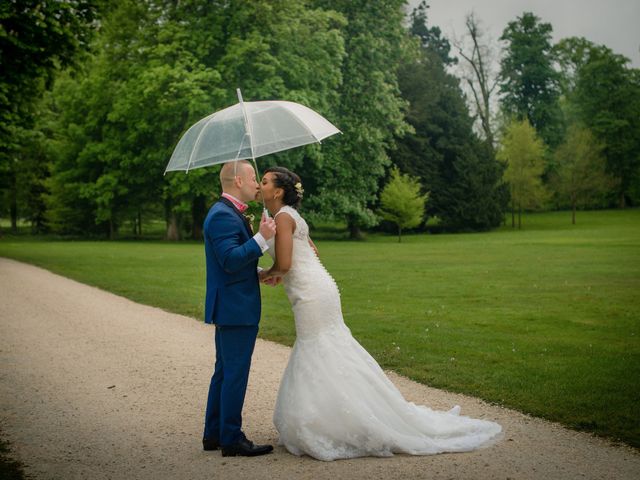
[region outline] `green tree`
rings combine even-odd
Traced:
[[[96,18],[98,1],[84,0],[53,1],[45,2],[30,0],[13,1],[0,3],[0,56],[3,68],[0,72],[0,148],[5,149],[12,145],[11,128],[26,124],[30,119],[31,108],[42,93],[43,81],[49,83],[58,67],[70,64],[79,50],[86,47],[91,31],[92,25]]]
[[[559,75],[554,68],[554,53],[551,41],[552,29],[551,23],[541,23],[540,18],[528,11],[514,21],[510,22],[500,38],[506,45],[500,71],[500,91],[502,95],[502,107],[508,118],[527,119],[540,135],[547,145],[554,147],[562,140],[561,117],[558,101],[559,97]]]
[[[52,167],[48,217],[54,230],[71,233],[105,233],[112,237],[125,218],[137,219],[137,231],[140,232],[142,211],[146,209],[156,210],[163,205],[164,167],[180,134],[191,123],[208,113],[211,105],[219,96],[220,75],[194,58],[191,42],[196,33],[189,31],[189,25],[170,20],[167,11],[146,3],[121,0],[104,19],[100,35],[94,47],[97,53],[88,59],[82,68],[62,76],[56,84],[51,106],[52,114],[58,118],[56,135],[59,139],[58,154]],[[203,172],[180,179],[190,187],[191,198],[201,193]],[[183,202],[166,200],[169,220],[175,208],[184,210]]]
[[[410,13],[410,31],[412,35],[418,38],[421,46],[436,54],[445,65],[450,66],[457,64],[458,62],[457,58],[450,56],[451,45],[448,39],[442,35],[441,29],[437,26],[428,26],[428,11],[429,5],[424,0]]]
[[[163,171],[174,147],[183,132],[193,123],[211,112],[215,105],[221,105],[226,94],[219,70],[206,62],[214,63],[212,51],[222,43],[221,10],[215,6],[206,7],[203,2],[157,2],[155,8],[150,9],[134,34],[134,38],[142,47],[141,54],[131,63],[123,62],[124,71],[128,72],[126,80],[120,84],[120,94],[115,98],[107,119],[109,130],[113,130],[114,149],[119,149],[119,158],[113,167],[126,189],[125,201],[117,213],[133,219],[140,230],[142,211],[153,214],[163,202],[168,239],[178,239],[185,233],[195,239],[201,238],[201,227],[206,211],[206,201],[211,198],[212,188],[216,181],[217,169],[205,169],[188,174],[176,173],[163,177]]]
[[[523,208],[535,208],[541,205],[547,196],[541,179],[544,169],[544,161],[545,147],[543,141],[538,137],[534,128],[529,123],[527,119],[512,121],[507,127],[497,154],[497,158],[505,163],[507,167],[504,173],[504,178],[510,189],[512,218],[512,227],[515,227],[515,211],[518,211],[518,228],[521,229],[521,214]]]
[[[225,23],[224,29],[227,33],[225,50],[218,63],[226,91],[226,106],[236,102],[235,92],[237,87],[241,88],[245,100],[285,99],[301,103],[317,111],[339,126],[338,107],[340,103],[339,90],[342,83],[342,66],[345,55],[343,32],[347,20],[338,12],[324,9],[311,3],[292,0],[275,2],[265,0],[250,2],[231,2],[228,19]],[[334,162],[328,158],[327,148],[341,139],[334,137],[326,142],[322,147],[308,146],[261,158],[258,165],[261,169],[277,164],[285,166],[299,173],[305,182],[305,208],[312,207],[314,193],[325,178],[323,165]],[[329,208],[317,208],[318,212],[332,213]]]
[[[592,50],[598,48],[593,42],[581,37],[568,37],[560,40],[554,47],[554,56],[559,68],[560,79],[559,83],[561,94],[565,96],[570,97],[574,94],[579,75],[581,70],[589,61]]]
[[[576,100],[576,85],[581,70],[588,61],[591,49],[597,46],[584,38],[572,37],[569,38],[561,39],[554,47],[554,53],[559,71],[560,77],[560,82],[559,82],[561,95],[559,101],[564,121],[567,126],[584,123],[581,118],[578,102]]]
[[[428,199],[428,194],[421,195],[420,191],[421,187],[418,179],[405,174],[401,174],[397,167],[393,167],[391,171],[391,178],[380,194],[380,214],[384,219],[396,224],[398,231],[398,242],[401,242],[402,229],[417,227],[424,219],[425,204]]]
[[[345,43],[345,58],[341,65],[342,82],[337,89],[339,96],[330,118],[344,134],[339,138],[325,142],[323,146],[323,160],[316,170],[306,173],[314,180],[304,204],[309,208],[347,221],[352,239],[360,236],[361,227],[374,224],[377,220],[370,207],[376,200],[380,180],[390,162],[387,152],[395,146],[395,138],[404,134],[409,127],[404,120],[405,101],[401,98],[396,73],[402,60],[408,55],[407,37],[404,25],[403,0],[377,0],[373,1],[355,0],[316,0],[312,4],[328,10],[336,10],[348,21],[341,30]]]
[[[238,1],[225,2],[215,17],[221,25],[216,29],[225,34],[218,41],[219,47],[200,57],[206,66],[220,72],[220,101],[213,104],[212,112],[237,102],[236,88],[241,87],[245,100],[285,99],[302,103],[333,120],[336,116],[332,111],[339,102],[337,91],[342,80],[341,67],[345,52],[341,30],[346,22],[339,13],[316,8],[306,2],[293,0],[271,1],[263,0],[250,2]],[[260,159],[259,164],[263,168],[277,163],[298,171],[305,179],[312,178],[323,162],[323,151],[311,146]],[[194,197],[189,206],[183,199],[176,209],[206,212],[206,204],[211,198],[211,194]],[[166,189],[167,193],[183,191],[186,196],[194,189],[184,189],[175,183]],[[184,177],[183,172],[169,174],[173,183]],[[209,182],[205,187],[214,191],[216,182]],[[210,2],[192,1],[206,6]],[[213,42],[203,41],[205,45]],[[198,223],[193,217],[194,225]]]
[[[603,153],[606,159],[607,172],[616,179],[616,195],[618,205],[623,208],[631,201],[640,202],[640,198],[633,196],[632,192],[640,190],[640,70],[628,67],[628,59],[603,46],[592,46],[585,56],[585,60],[578,70],[575,82],[575,88],[572,99],[577,116],[592,132],[604,146]]]
[[[38,223],[40,214],[34,212],[34,204],[29,198],[38,191],[43,182],[40,158],[29,157],[38,151],[33,142],[39,142],[38,135],[31,132],[38,113],[38,104],[45,89],[50,85],[55,72],[60,68],[72,63],[77,53],[87,46],[98,12],[99,0],[77,0],[44,2],[32,0],[14,1],[0,2],[0,57],[2,65],[0,72],[0,197],[2,201],[0,215],[5,213],[8,204],[13,231],[19,215],[19,202],[25,209],[24,214],[30,216]]]
[[[301,102],[324,113],[336,102],[336,91],[341,79],[341,64],[344,51],[340,29],[345,21],[338,13],[306,8],[305,4],[292,0],[277,2],[229,2],[214,4],[202,0],[137,2],[132,0],[119,0],[104,20],[99,37],[93,46],[96,52],[80,70],[61,77],[56,88],[52,110],[59,117],[60,156],[53,163],[48,217],[55,227],[114,234],[125,219],[133,220],[140,234],[143,212],[165,211],[168,238],[178,238],[187,230],[193,238],[200,238],[200,229],[208,204],[215,199],[217,167],[198,169],[187,174],[176,172],[162,175],[173,148],[184,131],[198,119],[236,102],[235,91],[240,86],[247,100],[283,98]],[[308,155],[312,165],[322,157],[311,147],[270,159],[294,168]],[[69,211],[76,204],[81,204],[84,214],[71,216]]]
[[[602,154],[604,146],[597,141],[588,129],[574,125],[569,128],[565,142],[558,147],[554,154],[556,162],[556,172],[553,178],[552,184],[560,201],[565,202],[572,208],[572,223],[575,224],[576,208],[589,206],[596,200],[601,199],[611,187],[612,181],[605,172],[605,160]]]

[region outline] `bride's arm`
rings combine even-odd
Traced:
[[[276,226],[275,247],[275,261],[273,265],[266,274],[268,276],[283,276],[288,272],[291,266],[293,246],[293,233],[295,229],[295,222],[291,216],[285,212],[283,212],[275,217]]]

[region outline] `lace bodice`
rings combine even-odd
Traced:
[[[313,337],[321,333],[329,333],[338,328],[344,327],[340,305],[339,290],[334,280],[324,267],[309,242],[309,228],[306,222],[294,208],[285,205],[274,215],[289,214],[295,223],[291,268],[283,278],[284,287],[294,312],[297,337],[300,341]],[[272,239],[269,243],[269,253],[275,260],[275,243]]]

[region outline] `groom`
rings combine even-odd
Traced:
[[[206,283],[205,323],[215,323],[215,343],[216,359],[214,372],[211,380],[206,410],[203,443],[204,450],[214,450],[221,448],[223,456],[254,456],[266,454],[273,450],[272,445],[255,445],[247,439],[242,431],[242,412],[253,350],[256,340],[261,310],[261,302],[257,268],[258,258],[268,249],[266,241],[275,235],[274,219],[262,217],[258,233],[253,236],[248,220],[241,214],[247,207],[246,202],[256,199],[261,191],[252,166],[247,160],[224,164],[219,175],[223,192],[219,201],[212,206],[204,222],[204,232],[207,276]]]

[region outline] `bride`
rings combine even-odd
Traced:
[[[294,313],[296,332],[296,340],[279,389],[274,415],[275,426],[279,433],[279,443],[294,455],[306,454],[323,461],[366,456],[386,457],[398,453],[418,455],[468,451],[486,446],[496,440],[501,428],[499,424],[458,415],[459,406],[447,412],[436,411],[406,401],[375,361],[353,337],[343,320],[338,286],[319,261],[316,248],[310,238],[307,224],[297,211],[303,192],[300,177],[283,167],[273,167],[266,170],[261,182],[262,198],[277,224],[275,242],[271,239],[270,252],[274,258],[273,267],[261,273],[262,282],[274,284],[282,280]]]

